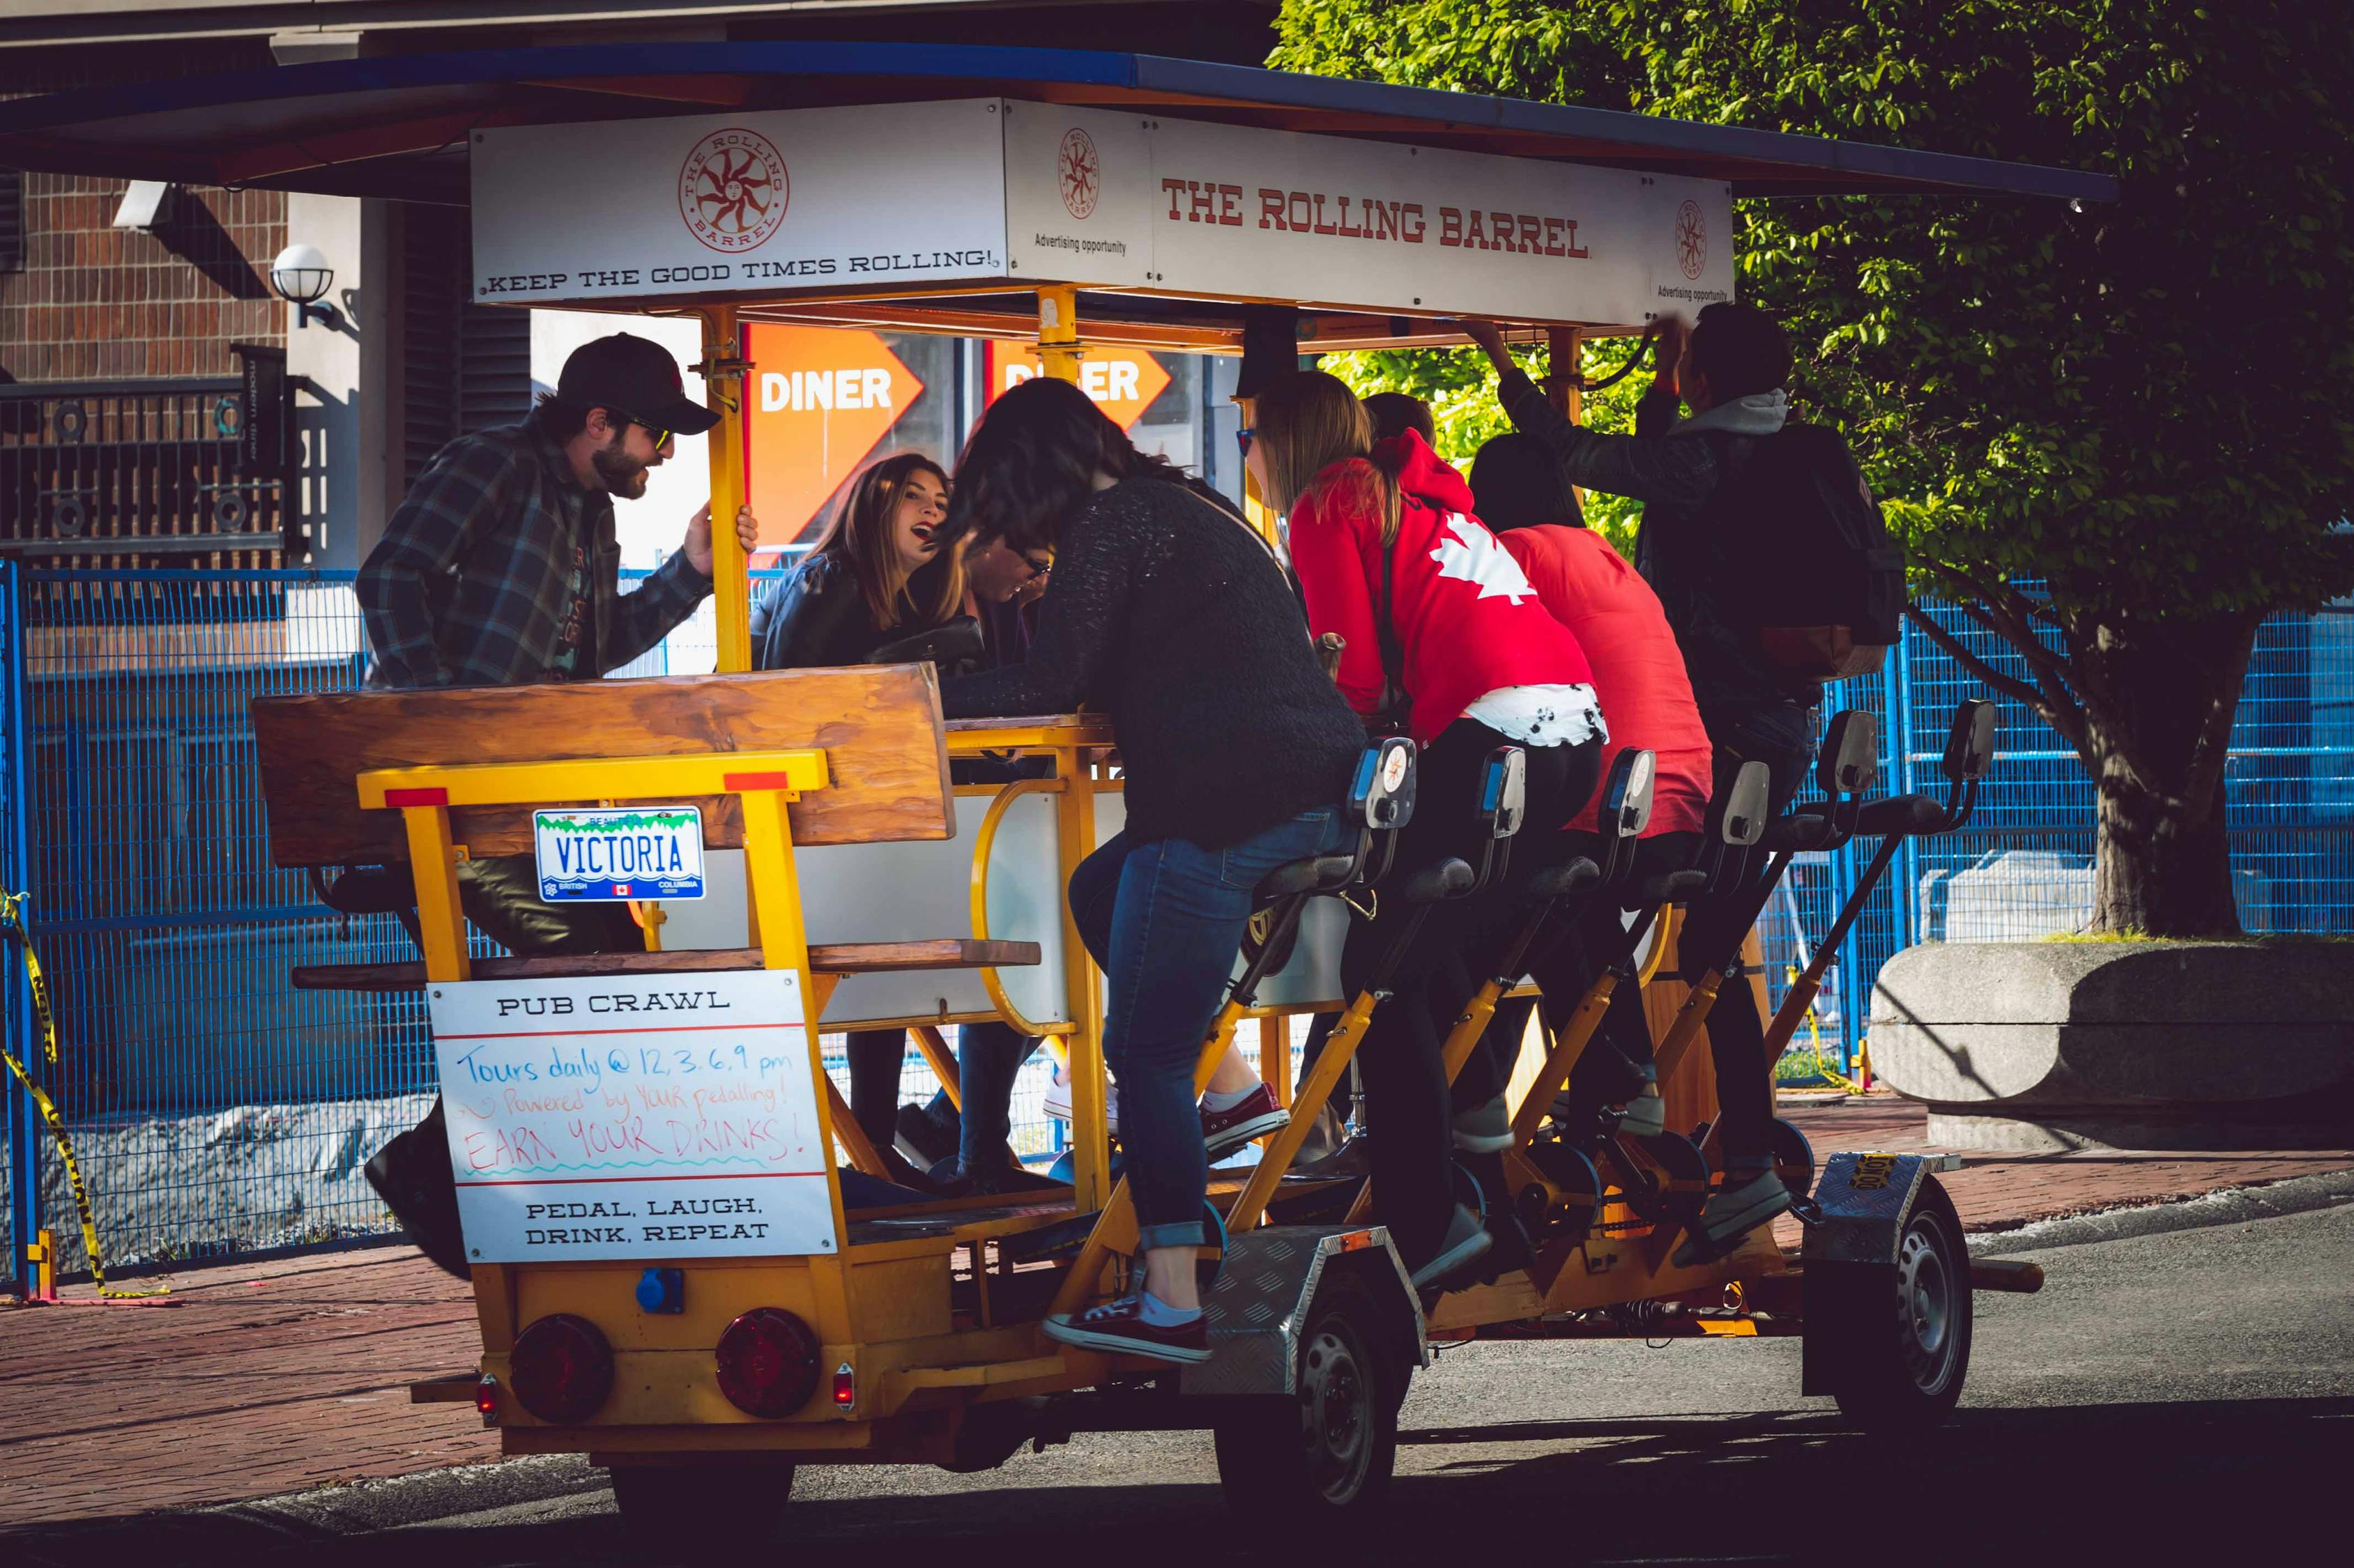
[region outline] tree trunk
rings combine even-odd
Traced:
[[[2223,755],[2255,635],[2253,622],[2235,620],[2101,630],[2098,647],[2084,654],[2086,686],[2105,700],[2087,703],[2085,751],[2099,792],[2093,932],[2134,932],[2163,938],[2239,935],[2226,832]]]

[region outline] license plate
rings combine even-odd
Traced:
[[[699,807],[535,810],[535,847],[541,897],[549,902],[699,899],[705,895],[704,842]]]

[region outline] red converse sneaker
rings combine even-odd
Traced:
[[[1255,1086],[1242,1102],[1227,1109],[1214,1112],[1205,1105],[1199,1109],[1207,1156],[1214,1161],[1255,1139],[1275,1131],[1288,1123],[1288,1112],[1277,1104],[1270,1089],[1263,1083]]]
[[[1197,1364],[1210,1360],[1205,1313],[1199,1313],[1183,1325],[1163,1328],[1147,1323],[1142,1315],[1141,1294],[1125,1296],[1074,1315],[1056,1314],[1046,1319],[1043,1326],[1045,1336],[1061,1343],[1115,1353],[1136,1355],[1182,1364]]]

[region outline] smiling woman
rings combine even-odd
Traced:
[[[949,500],[947,471],[921,453],[902,450],[874,461],[846,482],[826,529],[807,557],[752,610],[750,635],[757,668],[769,669],[858,664],[885,642],[942,624],[960,613],[966,587],[957,551],[941,552],[936,539]],[[891,1150],[906,1033],[900,1030],[852,1031],[848,1037],[852,1112],[877,1149]],[[915,1179],[913,1171],[900,1171],[900,1180]]]
[[[768,669],[859,663],[885,641],[947,621],[959,612],[964,590],[960,569],[955,558],[940,559],[933,537],[946,514],[949,485],[945,471],[920,453],[903,451],[879,459],[849,481],[826,530],[803,561],[754,609],[750,630],[758,667]]]

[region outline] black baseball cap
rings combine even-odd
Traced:
[[[621,412],[642,425],[688,435],[703,434],[718,422],[719,415],[685,397],[681,372],[671,352],[652,341],[627,334],[616,334],[585,344],[567,357],[558,379],[557,398],[577,408],[599,407]]]

